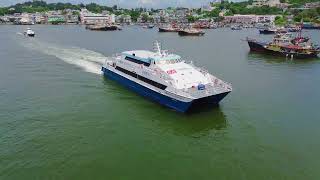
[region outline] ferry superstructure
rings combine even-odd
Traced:
[[[188,63],[182,59],[179,55],[169,53],[165,50],[161,50],[160,45],[157,41],[155,44],[155,52],[151,51],[142,50],[126,51],[112,57],[108,58],[102,68],[103,74],[107,77],[118,82],[128,88],[143,96],[180,112],[186,112],[196,107],[204,105],[212,106],[216,105],[228,94],[233,90],[230,84],[223,81],[212,75],[205,70],[194,66],[192,62]]]

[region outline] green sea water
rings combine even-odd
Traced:
[[[320,59],[293,60],[249,53],[249,48],[243,40],[248,36],[266,40],[272,37],[259,35],[257,29],[247,29],[240,31],[225,29],[207,30],[204,37],[180,37],[174,33],[158,33],[156,29],[143,29],[136,26],[124,27],[123,31],[109,32],[100,32],[88,31],[79,26],[31,26],[37,34],[35,38],[27,38],[19,34],[27,27],[23,26],[0,26],[0,180],[39,179],[166,179],[229,179],[244,180],[269,179],[300,179],[316,180],[320,178],[320,130]],[[99,70],[106,57],[121,51],[137,49],[152,49],[152,43],[156,40],[162,42],[164,48],[172,51],[193,62],[196,66],[205,67],[211,73],[233,85],[233,92],[224,99],[219,107],[190,114],[181,114],[145,99],[102,76]],[[315,43],[320,44],[319,31],[306,31],[305,35],[312,37]]]

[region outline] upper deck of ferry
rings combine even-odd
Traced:
[[[122,52],[122,55],[128,58],[132,58],[148,63],[152,63],[154,62],[156,64],[161,63],[165,63],[165,62],[169,63],[181,61],[181,57],[179,55],[173,54],[169,54],[165,51],[162,51],[162,53],[155,52],[143,50],[135,50],[131,51],[128,51]]]

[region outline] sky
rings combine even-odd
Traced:
[[[83,3],[90,3],[92,2],[104,5],[110,5],[108,6],[118,5],[119,7],[126,8],[143,7],[151,8],[156,8],[177,7],[200,7],[203,5],[205,5],[214,0],[44,0],[49,3],[56,2],[69,2],[74,4]],[[7,6],[27,1],[28,0],[0,0],[0,6]],[[233,0],[236,1],[240,1],[238,0]]]

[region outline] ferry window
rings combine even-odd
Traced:
[[[153,86],[163,90],[166,89],[167,86],[164,85],[149,79],[139,75],[134,72],[129,71],[118,66],[117,65],[116,69],[126,74],[136,78],[140,80]]]
[[[129,71],[118,66],[115,68],[120,71],[133,77],[137,78],[137,74],[133,72]]]
[[[125,59],[129,61],[133,62],[137,64],[142,64],[149,67],[150,65],[150,63],[144,62],[137,59],[126,56]]]

